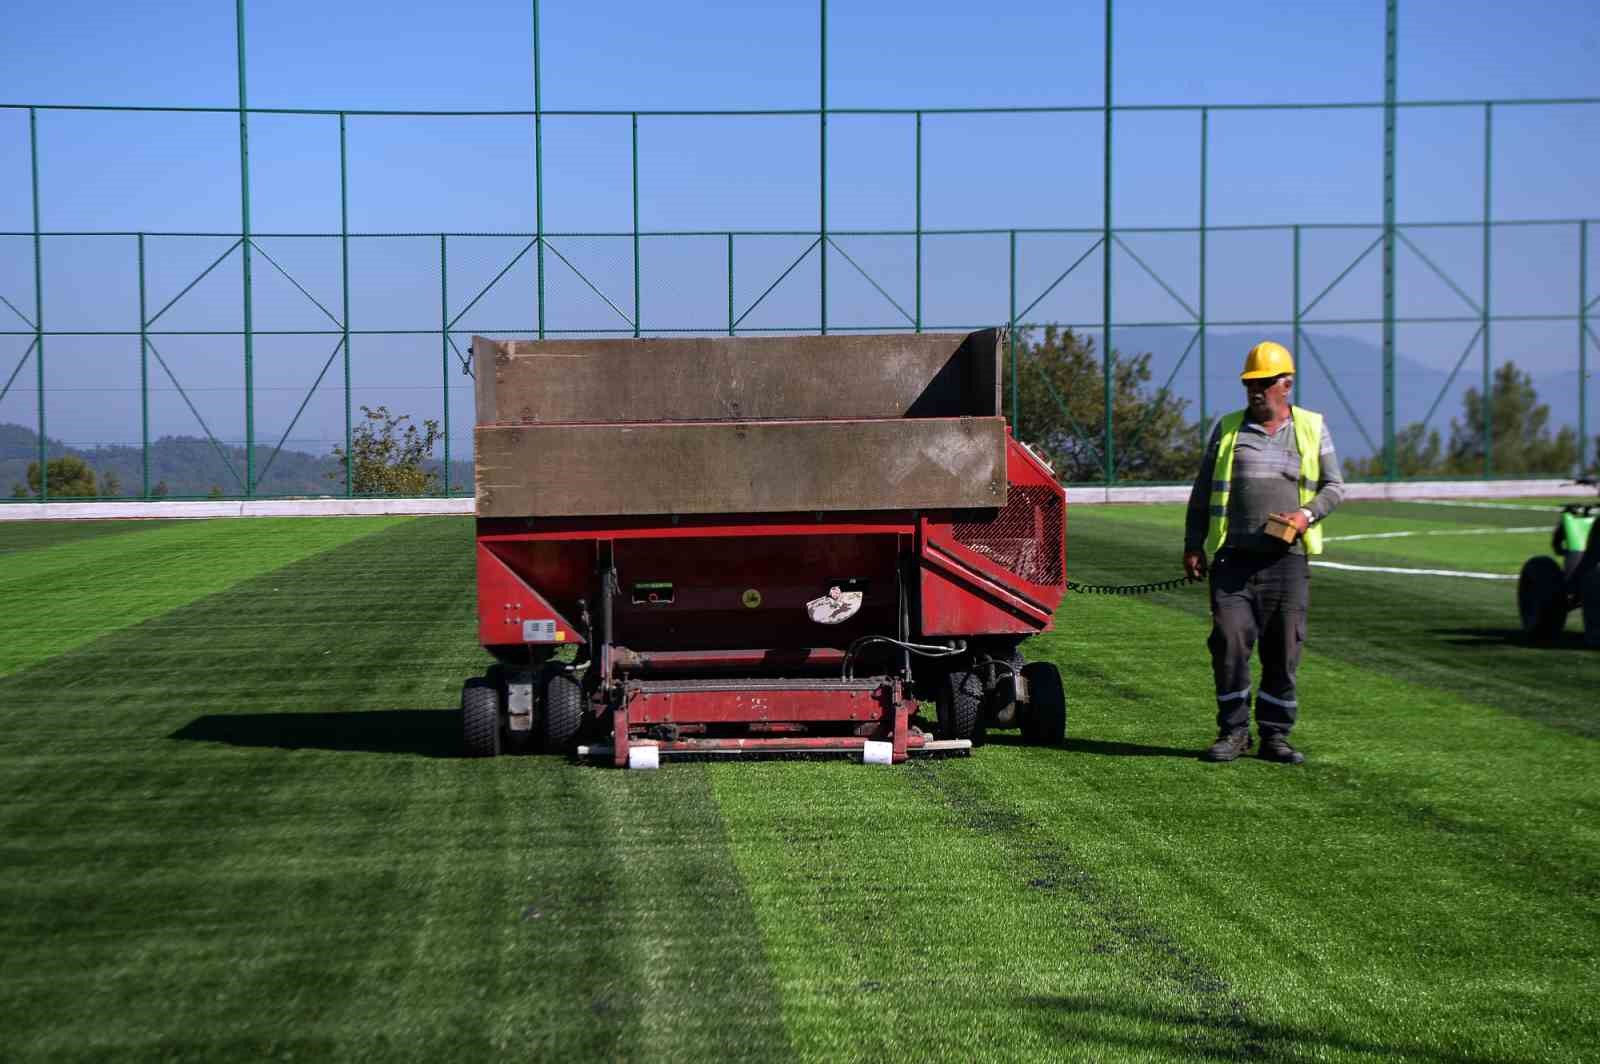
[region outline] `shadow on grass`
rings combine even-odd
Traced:
[[[1463,627],[1430,629],[1429,634],[1441,637],[1451,645],[1474,647],[1493,646],[1509,646],[1540,650],[1557,651],[1587,650],[1582,631],[1567,629],[1549,641],[1534,640],[1519,629],[1502,627]]]
[[[461,756],[461,718],[458,710],[419,710],[396,709],[334,712],[298,712],[202,715],[170,734],[171,739],[251,747],[413,754],[434,757],[453,758]]]
[[[1200,751],[1188,749],[1123,742],[1086,739],[1068,737],[1057,749],[1072,753],[1130,757],[1167,757],[1197,759]],[[1029,746],[1018,733],[989,732],[985,739],[986,745],[1001,746]]]
[[[1090,1045],[1095,1043],[1119,1045],[1149,1053],[1161,1052],[1185,1059],[1264,1060],[1320,1059],[1327,1051],[1388,1060],[1396,1056],[1439,1064],[1483,1064],[1504,1058],[1474,1055],[1407,1041],[1371,1041],[1304,1027],[1253,1020],[1236,1007],[1219,1010],[1141,1007],[1107,1001],[1086,995],[1029,996],[1017,1002],[1039,1027],[1067,1044]],[[1153,1037],[1140,1033],[1112,1034],[1107,1029],[1151,1024],[1169,1025],[1187,1029],[1188,1033]]]

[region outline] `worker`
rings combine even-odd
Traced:
[[[1251,656],[1259,640],[1262,675],[1254,700],[1260,759],[1298,765],[1306,759],[1288,740],[1298,717],[1296,673],[1305,636],[1309,591],[1308,556],[1322,552],[1322,522],[1343,499],[1344,485],[1332,438],[1321,415],[1291,404],[1295,367],[1289,350],[1269,340],[1249,349],[1241,376],[1247,398],[1245,409],[1220,418],[1211,434],[1188,503],[1183,561],[1186,574],[1194,580],[1209,574],[1212,627],[1208,642],[1214,672],[1218,736],[1201,757],[1209,762],[1231,762],[1250,749]]]

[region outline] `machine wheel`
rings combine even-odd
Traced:
[[[947,739],[969,739],[976,743],[981,742],[980,724],[984,693],[983,682],[976,672],[957,670],[947,674],[936,691],[935,699],[940,737]]]
[[[1031,745],[1058,746],[1064,741],[1066,730],[1066,705],[1064,689],[1058,668],[1054,664],[1046,662],[1033,662],[1024,666],[1023,675],[1028,689],[1029,699],[1024,708],[1022,723],[1024,741]]]
[[[474,677],[466,681],[463,687],[461,702],[462,707],[464,752],[467,757],[493,757],[500,753],[501,728],[499,687],[486,678]]]
[[[1586,646],[1592,649],[1600,649],[1600,568],[1592,568],[1582,579],[1580,585],[1581,608],[1584,625],[1584,641]]]
[[[542,713],[539,718],[544,749],[548,752],[566,751],[576,737],[582,722],[584,699],[582,689],[578,681],[565,672],[552,669],[544,673]]]
[[[1540,555],[1529,559],[1521,569],[1518,584],[1518,602],[1523,632],[1532,639],[1539,641],[1550,641],[1560,633],[1565,624],[1567,611],[1565,583],[1561,566],[1552,558]]]

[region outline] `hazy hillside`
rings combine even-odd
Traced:
[[[153,491],[163,481],[170,496],[205,496],[217,491],[226,496],[242,495],[246,451],[239,447],[218,447],[203,437],[168,436],[152,441],[149,454],[149,482]],[[255,457],[258,495],[334,495],[343,493],[343,466],[333,458],[284,449],[268,464],[273,452],[267,447],[256,447]],[[68,449],[58,440],[46,438],[46,457],[53,458],[70,453],[80,455],[95,471],[102,486],[108,474],[116,476],[120,496],[138,497],[145,477],[139,446],[107,446],[85,449]],[[26,469],[38,456],[37,432],[22,425],[0,423],[0,495],[11,496],[16,485],[26,485]],[[472,462],[455,460],[451,464],[451,491],[458,493],[472,484]],[[434,469],[442,472],[442,463],[434,462]]]

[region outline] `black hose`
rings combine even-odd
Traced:
[[[1083,594],[1118,595],[1126,596],[1146,594],[1176,589],[1186,585],[1202,581],[1204,577],[1193,577],[1185,575],[1165,581],[1118,585],[1103,585],[1079,583],[1069,580],[1066,585],[1067,591]]]

